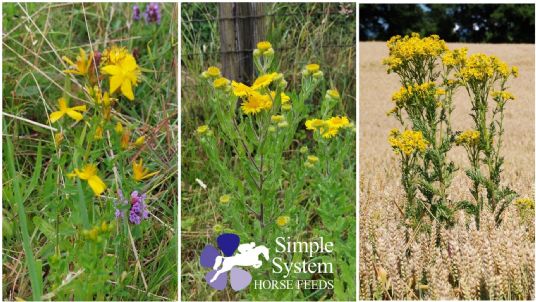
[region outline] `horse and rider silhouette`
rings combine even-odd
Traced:
[[[212,269],[217,270],[215,274],[209,282],[212,283],[223,273],[230,271],[233,267],[238,266],[244,267],[251,266],[255,268],[259,268],[263,262],[258,258],[261,253],[268,262],[269,258],[269,249],[262,245],[256,247],[254,242],[239,245],[237,249],[238,251],[237,255],[226,257],[220,256],[216,256],[215,263]]]

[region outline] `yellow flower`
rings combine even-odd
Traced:
[[[292,107],[291,104],[283,104],[282,103],[281,108],[283,111],[287,111],[291,110]]]
[[[398,129],[392,129],[389,136],[388,140],[393,149],[398,152],[402,152],[403,154],[410,155],[417,151],[422,152],[427,148],[428,142],[424,138],[422,132],[418,131],[406,130],[401,134]]]
[[[228,86],[230,82],[229,80],[223,77],[221,77],[213,81],[213,87],[216,89],[224,88]]]
[[[309,73],[313,74],[319,71],[320,69],[320,65],[316,64],[312,63],[314,64],[307,64],[305,67],[305,68]]]
[[[335,89],[329,89],[328,91],[327,89],[326,95],[332,98],[333,99],[337,100],[340,99],[340,95],[338,91]]]
[[[512,66],[511,72],[514,77],[517,78],[519,75],[519,68],[516,66]]]
[[[279,123],[285,120],[285,117],[281,115],[272,115],[271,117],[271,121],[275,123]]]
[[[117,122],[117,123],[114,129],[117,134],[122,134],[123,132],[123,127],[121,123],[122,122]]]
[[[276,224],[280,227],[282,227],[288,224],[290,220],[290,217],[288,216],[279,216],[276,220]]]
[[[143,136],[145,135],[141,136],[136,139],[134,145],[135,143],[135,146],[139,147],[143,145],[145,142],[145,136]]]
[[[262,41],[257,43],[257,49],[258,49],[262,52],[266,51],[272,47],[271,43],[267,41]]]
[[[50,115],[50,122],[53,123],[60,119],[61,118],[66,114],[73,119],[77,121],[79,121],[83,119],[83,115],[79,112],[83,112],[87,110],[85,105],[70,107],[68,107],[68,103],[66,99],[62,97],[62,98],[58,99],[58,103],[59,111],[52,112]]]
[[[65,56],[62,57],[63,60],[69,64],[72,69],[64,70],[64,72],[70,74],[83,75],[87,75],[89,72],[91,64],[91,62],[93,59],[93,53],[92,51],[88,59],[88,57],[85,51],[81,48],[79,50],[79,54],[76,58],[76,63],[75,63]]]
[[[198,127],[196,131],[198,134],[202,134],[208,131],[209,129],[210,128],[206,125],[202,125]]]
[[[515,100],[515,96],[511,93],[507,91],[493,91],[491,95],[497,101],[502,101]]]
[[[102,54],[101,61],[101,65],[112,64],[117,64],[121,61],[127,56],[129,55],[129,54],[128,50],[124,47],[119,47],[115,45],[114,45],[109,48],[105,49],[103,53]]]
[[[313,130],[313,131],[325,126],[325,122],[323,120],[319,119],[310,119],[312,120],[307,120],[305,124],[307,130]]]
[[[121,138],[120,145],[123,150],[125,150],[129,148],[130,142],[130,133],[127,129],[126,131],[123,131]]]
[[[226,194],[224,195],[223,195],[219,198],[219,202],[222,204],[226,204],[229,203],[231,197],[229,196],[231,195]]]
[[[232,86],[233,94],[238,97],[246,97],[250,95],[252,91],[252,89],[248,86],[242,83],[232,81],[231,86]]]
[[[278,128],[287,128],[289,125],[287,121],[285,120],[283,121],[282,121],[277,124]]]
[[[327,139],[334,137],[338,134],[339,130],[339,128],[331,126],[326,129],[324,128],[320,129],[320,133],[321,133],[323,138],[329,138]]]
[[[139,67],[136,62],[135,58],[131,55],[127,54],[123,59],[114,64],[107,65],[102,68],[103,73],[111,76],[110,79],[110,93],[114,93],[119,87],[122,94],[130,100],[134,100],[134,95],[132,87],[137,85],[141,72]]]
[[[257,92],[253,91],[249,96],[247,100],[243,101],[241,107],[242,111],[246,114],[256,114],[265,109],[270,109],[272,106],[272,102],[269,95],[263,95]]]
[[[211,66],[207,69],[206,73],[209,77],[218,78],[221,76],[221,72],[219,68],[217,67]]]
[[[455,143],[458,145],[471,145],[473,146],[477,144],[479,140],[480,136],[480,132],[475,130],[467,130],[459,134],[455,139]]]
[[[101,140],[103,137],[103,130],[104,130],[102,126],[98,126],[95,131],[94,138],[94,139],[99,140]]]
[[[269,73],[271,74],[266,74],[259,77],[255,80],[251,88],[251,89],[256,90],[268,87],[275,79],[275,78],[279,76],[278,73]]]
[[[56,145],[58,145],[63,141],[64,137],[64,136],[62,132],[57,132],[59,133],[54,134],[54,141]]]
[[[388,72],[395,71],[395,72],[403,65],[414,60],[430,59],[434,59],[438,57],[448,50],[445,41],[440,39],[438,35],[432,35],[428,37],[421,38],[418,33],[412,33],[411,36],[405,35],[407,36],[401,37],[400,35],[394,36],[386,43],[389,50],[389,56],[383,60],[383,64],[388,66]],[[447,58],[448,63],[454,62],[448,58]]]
[[[338,129],[344,127],[346,127],[350,125],[348,118],[345,116],[342,117],[338,116],[337,117],[333,117],[327,120],[326,123],[329,127]]]
[[[146,168],[144,168],[142,159],[140,159],[139,162],[134,161],[133,164],[133,179],[136,181],[140,181],[151,177],[159,173],[159,171],[149,173],[149,170]]]
[[[82,170],[75,169],[73,173],[70,173],[66,176],[71,177],[77,177],[82,180],[86,180],[96,196],[101,194],[106,190],[106,185],[97,174],[98,172],[96,165],[92,164],[86,164]]]
[[[307,161],[314,164],[315,162],[316,164],[319,160],[319,158],[318,157],[313,155],[309,155],[308,157],[307,155]]]

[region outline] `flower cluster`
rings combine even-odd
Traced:
[[[384,59],[383,64],[388,66],[388,71],[398,71],[401,66],[406,64],[411,61],[415,60],[434,59],[448,50],[445,42],[436,35],[432,35],[428,37],[421,38],[418,33],[412,33],[411,37],[407,35],[403,37],[399,35],[393,37],[386,43],[389,50],[389,57]]]
[[[310,119],[305,122],[306,129],[316,132],[317,130],[323,138],[331,138],[337,136],[340,130],[345,128],[349,128],[351,125],[348,118],[345,116],[336,116],[324,120],[320,119]]]
[[[147,197],[145,193],[140,195],[137,191],[133,191],[130,196],[130,202],[124,198],[124,195],[120,189],[118,192],[118,202],[114,202],[115,212],[115,217],[119,219],[124,217],[125,210],[129,212],[129,222],[133,224],[140,224],[142,220],[148,219],[149,215],[145,201]]]
[[[497,101],[502,101],[515,100],[515,96],[511,93],[507,91],[493,91],[491,94],[492,98]]]
[[[466,130],[460,134],[456,137],[455,142],[458,145],[474,146],[475,145],[479,142],[480,136],[480,132],[475,130]]]
[[[146,10],[144,14],[143,15],[144,18],[146,23],[155,23],[159,25],[161,21],[161,14],[159,4],[155,3],[148,3],[146,6]],[[133,8],[133,12],[132,19],[138,22],[141,18],[141,13],[140,9],[138,5],[134,5]]]
[[[425,152],[428,142],[424,138],[422,132],[410,130],[406,130],[401,133],[398,129],[392,129],[389,136],[388,140],[393,149],[398,152],[401,152],[406,155],[410,155],[416,152]]]
[[[410,85],[406,87],[402,86],[399,90],[392,95],[392,101],[395,102],[398,107],[403,107],[403,105],[414,100],[422,100],[435,99],[435,96],[444,95],[446,90],[439,88],[437,88],[435,82],[426,82],[421,84],[416,84]]]

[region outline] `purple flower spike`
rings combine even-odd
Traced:
[[[156,3],[149,3],[146,7],[146,11],[144,14],[145,19],[146,23],[155,23],[160,24],[161,19],[161,15],[159,5]]]
[[[133,8],[133,15],[132,19],[136,21],[139,21],[141,18],[141,13],[140,9],[138,5],[134,5]]]
[[[144,201],[146,198],[146,194],[139,195],[138,191],[134,191],[131,195],[131,204],[132,204],[129,215],[129,221],[134,224],[140,224],[143,219],[147,219],[149,214],[146,208]]]

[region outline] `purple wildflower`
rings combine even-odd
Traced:
[[[130,222],[136,224],[140,224],[143,219],[147,219],[149,214],[146,208],[144,201],[146,198],[146,194],[139,195],[138,191],[134,191],[131,195],[131,203],[132,205],[130,210],[129,219]]]
[[[141,14],[140,9],[138,5],[134,5],[133,8],[133,14],[132,19],[136,21],[139,21],[141,17]]]
[[[161,15],[159,5],[156,3],[150,3],[146,6],[146,10],[144,14],[145,19],[146,23],[155,23],[160,24],[161,19]]]

